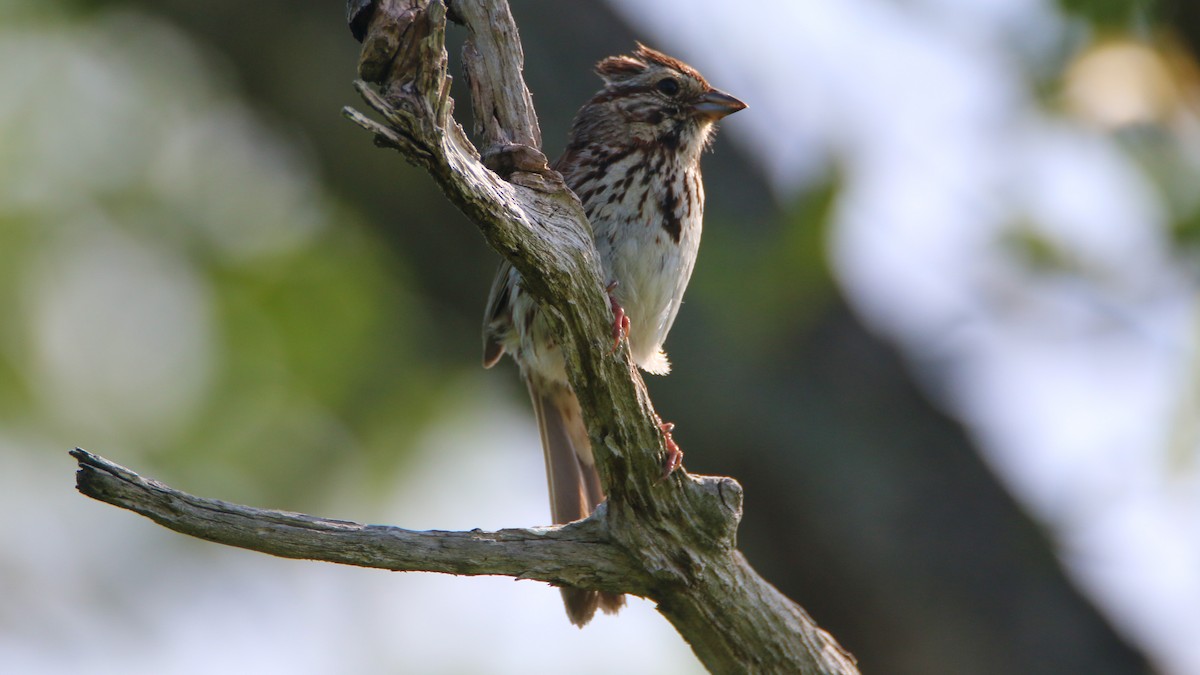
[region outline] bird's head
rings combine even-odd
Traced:
[[[746,104],[734,97],[711,86],[699,72],[684,62],[640,44],[632,54],[608,57],[596,64],[596,71],[605,82],[605,88],[597,93],[581,111],[577,124],[592,115],[598,131],[625,135],[634,143],[652,143],[671,148],[698,153],[708,141],[715,122],[728,115],[745,108]]]

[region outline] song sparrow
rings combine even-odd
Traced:
[[[565,152],[554,166],[583,203],[606,276],[613,307],[615,340],[626,336],[634,363],[652,374],[666,374],[671,367],[661,347],[677,313],[696,258],[700,238],[704,200],[699,157],[711,140],[715,121],[746,107],[740,100],[711,87],[694,67],[640,44],[632,54],[605,58],[595,68],[606,85],[578,111]],[[484,320],[484,365],[491,368],[506,351],[512,354],[528,386],[543,439],[554,523],[567,523],[587,516],[604,497],[578,401],[567,381],[564,358],[535,301],[522,288],[520,275],[506,262],[501,265],[493,283]],[[582,627],[600,607],[611,614],[624,605],[624,596],[563,588],[562,593],[570,621]]]

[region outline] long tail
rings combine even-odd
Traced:
[[[564,384],[547,382],[531,377],[527,382],[540,432],[545,456],[550,495],[552,516],[555,523],[568,523],[588,516],[604,498],[599,476],[594,465],[590,443],[578,401],[572,390]],[[625,605],[624,595],[562,587],[561,591],[567,614],[572,623],[581,627],[590,621],[598,607],[607,613],[614,613]]]

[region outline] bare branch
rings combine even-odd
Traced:
[[[316,560],[396,571],[419,571],[466,575],[500,575],[609,591],[631,592],[629,583],[640,575],[640,564],[612,543],[608,535],[603,510],[588,519],[563,526],[505,529],[493,532],[414,531],[391,526],[362,524],[282,511],[261,509],[192,495],[170,487],[80,448],[69,453],[78,460],[77,489],[88,497],[139,513],[171,530],[210,541],[287,558]]]
[[[470,574],[502,574],[652,598],[711,671],[719,673],[857,673],[852,658],[799,607],[755,573],[735,547],[743,489],[731,478],[691,476],[679,469],[667,481],[658,480],[666,447],[643,382],[624,352],[610,355],[609,312],[589,224],[579,202],[541,154],[539,126],[523,79],[520,40],[504,0],[453,0],[454,15],[468,27],[464,56],[484,151],[479,152],[453,118],[444,44],[447,10],[440,0],[349,0],[348,15],[353,33],[364,36],[357,89],[382,122],[347,108],[344,115],[373,134],[376,144],[398,150],[406,160],[426,170],[449,199],[474,222],[490,244],[522,273],[524,283],[561,336],[570,381],[579,399],[609,501],[590,518],[562,527],[489,533],[415,532],[242,507],[183,494],[77,449],[80,488],[86,495],[138,512],[182,533],[272,554],[382,568]]]

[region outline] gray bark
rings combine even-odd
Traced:
[[[691,476],[681,469],[665,480],[660,479],[666,448],[641,376],[623,351],[611,355],[611,315],[583,207],[540,152],[540,129],[521,71],[523,60],[517,29],[504,0],[455,0],[454,15],[469,31],[463,55],[483,151],[479,152],[453,118],[445,46],[446,7],[439,0],[381,0],[373,4],[352,0],[348,9],[355,32],[363,36],[359,94],[385,120],[380,123],[348,107],[345,116],[374,134],[376,144],[398,150],[404,158],[429,172],[448,198],[477,225],[487,241],[519,270],[562,337],[570,379],[581,404],[609,500],[588,519],[563,526],[483,532],[416,532],[258,509],[195,497],[172,489],[79,449],[72,453],[80,461],[79,488],[85,495],[137,512],[181,533],[275,555],[397,570],[504,575],[651,598],[708,669],[716,673],[858,673],[852,658],[797,605],[756,574],[735,546],[742,505],[742,488],[731,478]]]

